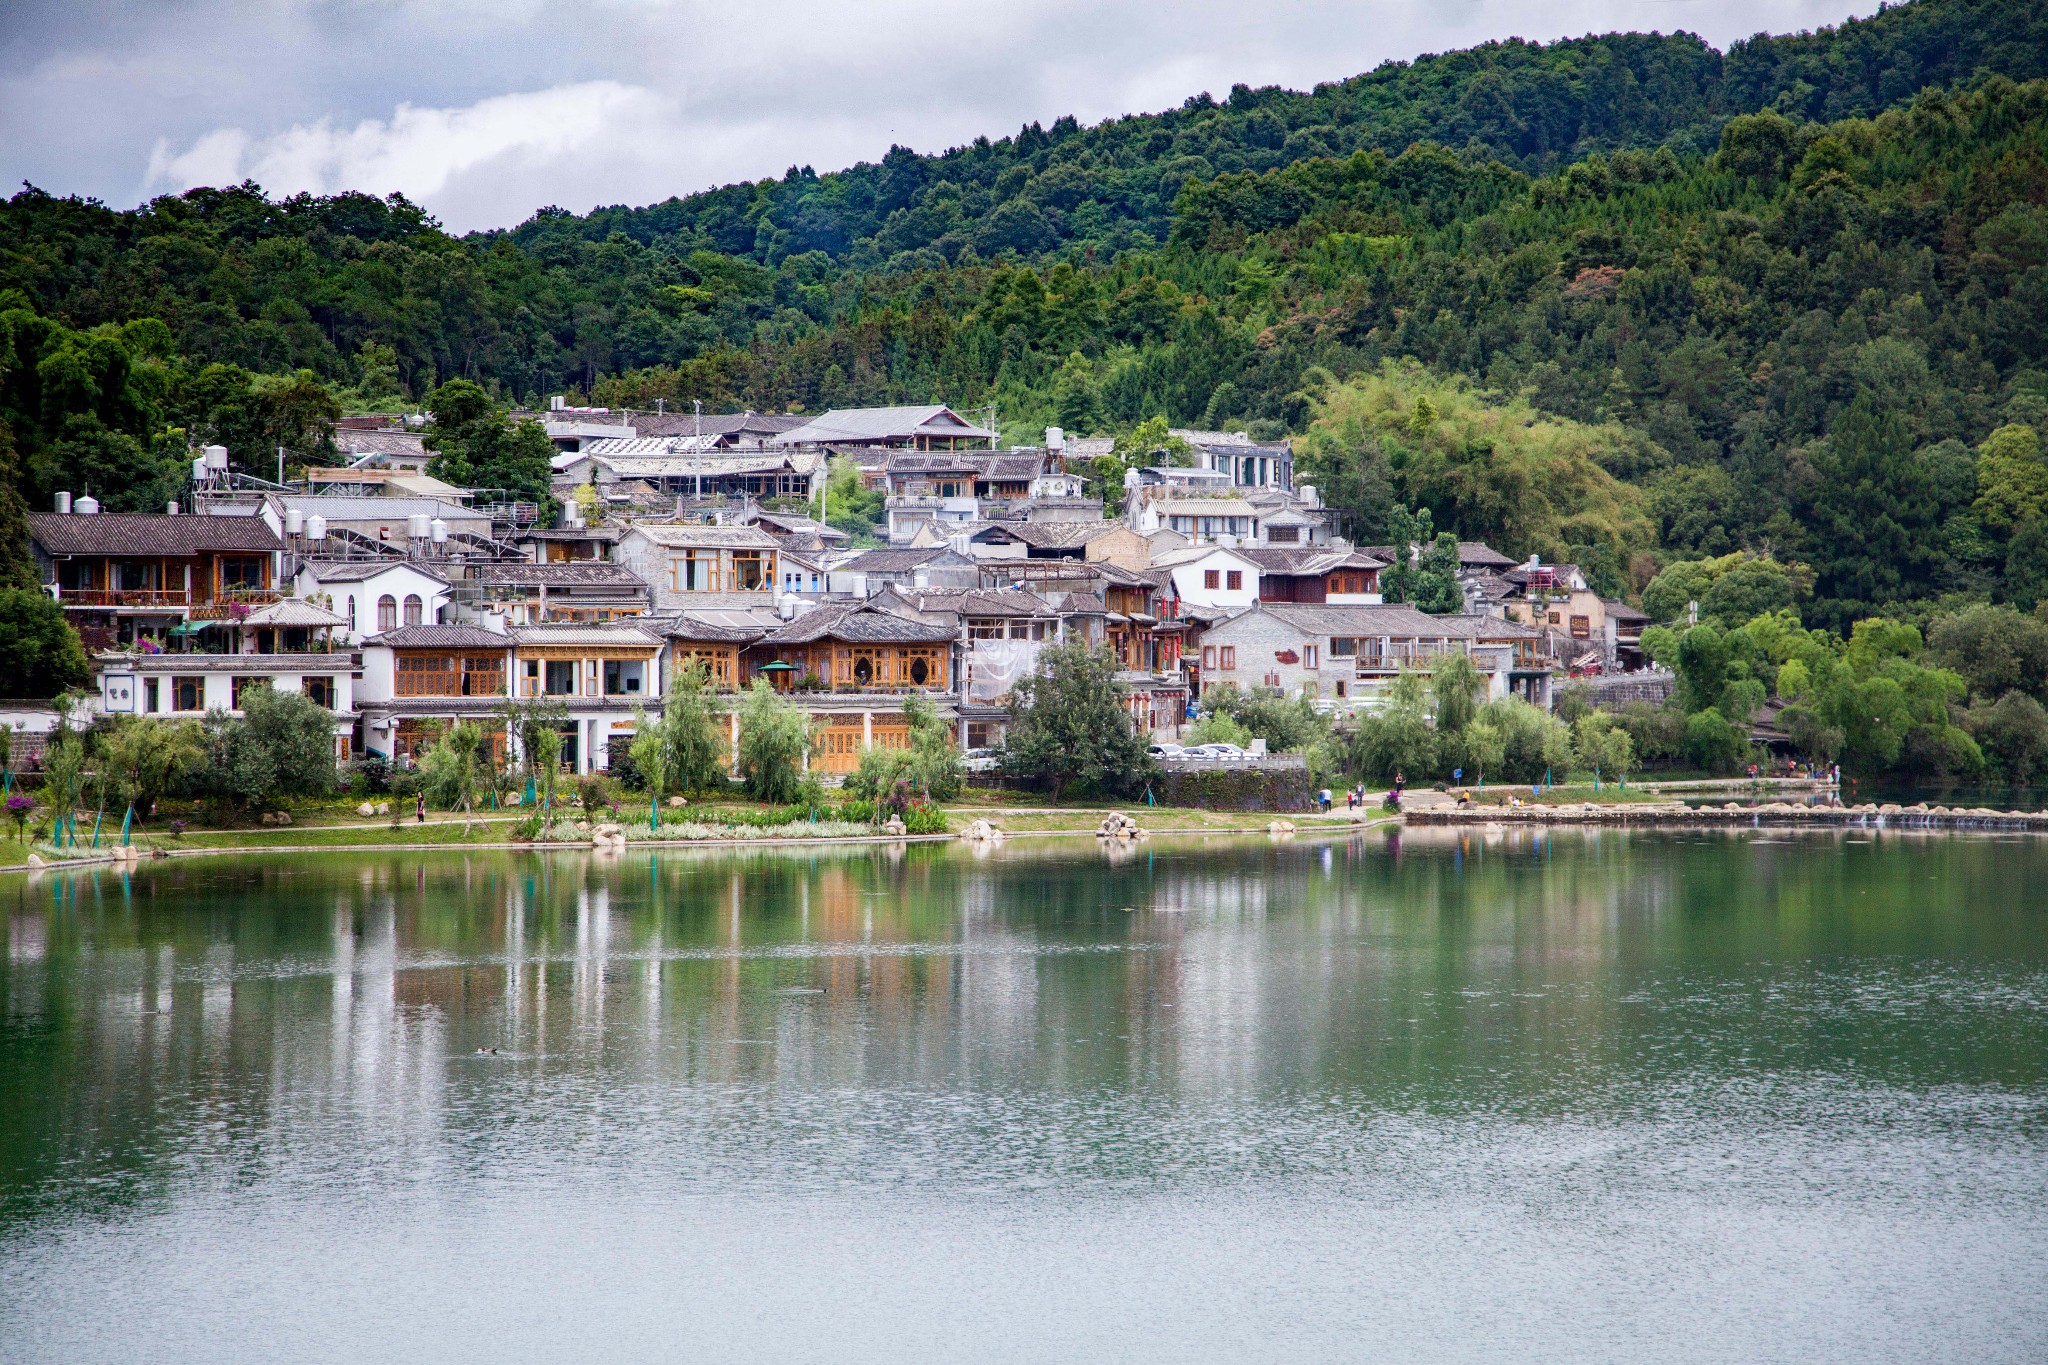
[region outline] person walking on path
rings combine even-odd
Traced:
[[[418,823],[424,823],[426,816],[423,791],[416,794],[416,818]]]

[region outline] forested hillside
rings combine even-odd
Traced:
[[[451,239],[408,203],[355,196],[270,202],[257,187],[197,191],[125,213],[25,190],[0,210],[0,290],[10,289],[0,400],[36,500],[58,483],[156,492],[192,430],[299,448],[317,442],[322,403],[378,407],[466,376],[510,400],[568,389],[605,402],[817,407],[898,400],[995,403],[1013,437],[1055,420],[1078,432],[1122,430],[1147,417],[1306,435],[1304,465],[1371,535],[1399,502],[1510,550],[1573,555],[1616,591],[1640,587],[1657,562],[1754,549],[1811,569],[1810,621],[1838,626],[1878,606],[1964,594],[2030,604],[2048,592],[2048,475],[2035,434],[2048,415],[2048,61],[2048,13],[1988,0],[1918,0],[1830,31],[1711,50],[1691,37],[1610,36],[1542,46],[1511,42],[1392,66],[1308,93],[1249,90],[1082,130],[1068,120],[928,158],[895,149],[881,164],[733,187],[642,209],[540,214],[514,231]]]

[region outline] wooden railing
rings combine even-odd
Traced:
[[[186,589],[77,589],[59,588],[60,605],[82,607],[122,607],[185,606],[191,603],[191,593]]]

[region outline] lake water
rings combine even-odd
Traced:
[[[1019,840],[991,858],[946,846],[782,854],[296,856],[203,860],[0,883],[0,1362],[361,1361],[2033,1361],[2048,1359],[2048,841],[1924,834],[1408,833],[1331,842],[1157,842],[1115,862],[1089,841]]]

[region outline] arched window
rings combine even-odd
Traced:
[[[396,598],[388,593],[379,598],[377,606],[377,630],[381,633],[396,629],[398,624],[398,604]]]
[[[346,598],[346,613],[350,631],[357,629],[356,600],[352,594]]]
[[[927,661],[921,658],[912,660],[909,671],[912,684],[922,686],[926,683],[929,673]]]
[[[404,624],[408,626],[416,626],[422,624],[423,610],[422,598],[415,594],[408,594],[404,601]]]
[[[871,662],[864,657],[855,662],[853,672],[855,681],[858,685],[865,686],[871,682],[873,674]]]

